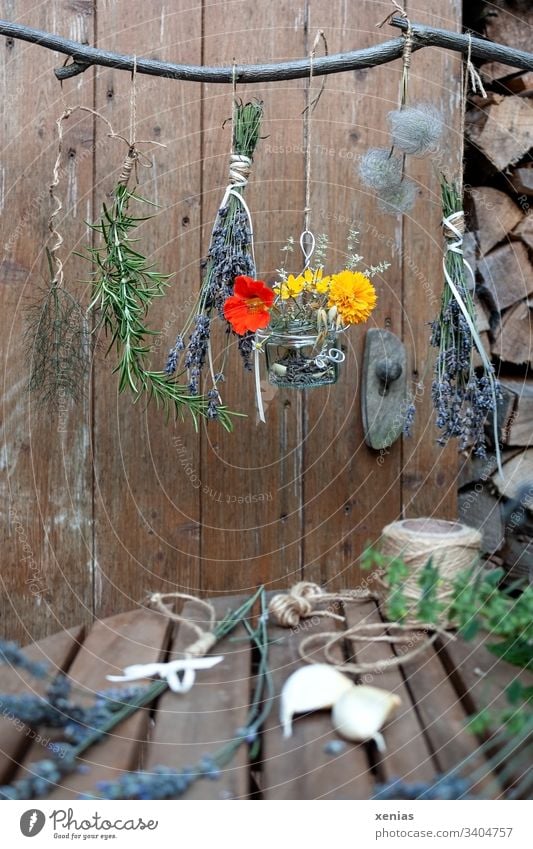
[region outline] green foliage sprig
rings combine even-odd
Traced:
[[[26,325],[24,338],[27,358],[30,365],[28,388],[39,406],[43,406],[52,412],[64,407],[68,401],[78,402],[84,394],[85,380],[89,367],[89,341],[87,320],[83,308],[75,297],[57,282],[50,251],[46,250],[51,280],[49,286],[41,290],[38,297],[25,309]]]
[[[152,303],[165,294],[170,276],[157,272],[136,245],[138,241],[133,235],[140,224],[152,216],[133,215],[130,211],[130,203],[152,204],[121,183],[115,188],[112,207],[107,207],[104,203],[100,221],[92,227],[101,236],[101,244],[87,250],[93,269],[93,296],[89,309],[99,312],[98,327],[103,327],[110,338],[109,350],[114,349],[118,358],[114,371],[119,373],[118,392],[131,391],[136,402],[142,397],[152,399],[168,413],[172,410],[182,418],[186,410],[191,414],[197,428],[199,418],[207,418],[210,405],[209,399],[202,395],[189,395],[187,387],[163,372],[153,371],[148,368],[149,347],[148,340],[159,334],[147,326],[146,320]],[[227,431],[232,429],[231,413],[224,406],[217,406],[218,418]]]

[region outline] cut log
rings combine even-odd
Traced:
[[[476,327],[479,332],[482,333],[490,330],[490,325],[489,312],[481,300],[475,295],[474,300]]]
[[[533,215],[530,214],[523,217],[522,221],[518,225],[513,231],[512,235],[519,238],[526,244],[529,249],[533,250]]]
[[[505,467],[505,475],[503,478],[497,471],[492,478],[494,484],[500,495],[510,499],[516,499],[520,498],[527,506],[533,506],[533,447],[521,452],[508,462]],[[531,498],[524,499],[523,496],[524,487],[531,485],[531,490],[532,494]]]
[[[498,419],[501,426],[501,439],[504,445],[525,447],[533,444],[533,384],[525,379],[513,378],[505,378],[500,380],[503,398],[498,411]]]
[[[469,139],[498,170],[503,170],[508,166],[518,162],[529,150],[533,145],[533,105],[528,98],[510,96],[504,98],[498,103],[492,103],[484,109],[472,109],[467,113],[466,124],[466,134]]]
[[[490,484],[478,484],[473,488],[458,494],[458,504],[459,518],[463,523],[480,531],[482,535],[481,553],[493,553],[501,548],[505,540],[500,501],[490,490]]]
[[[467,261],[475,274],[477,265],[478,253],[478,233],[473,231],[464,232],[463,241],[463,254],[465,261]]]
[[[529,51],[531,47],[531,33],[533,26],[533,8],[529,0],[510,2],[506,0],[493,0],[487,7],[487,11],[484,17],[485,31],[486,37],[491,40],[521,50]]]
[[[509,66],[499,62],[488,62],[480,66],[479,70],[482,76],[483,82],[488,83],[498,82],[514,75],[520,72],[521,69]],[[507,80],[505,83],[507,87]]]
[[[529,96],[533,95],[533,71],[528,71],[518,75],[513,76],[504,83],[506,89],[515,94],[522,96]]]
[[[515,191],[520,195],[524,194],[529,195],[533,195],[533,164],[528,164],[515,169],[510,178],[510,181]]]
[[[494,188],[482,186],[469,189],[469,193],[473,204],[477,225],[479,247],[481,256],[487,254],[491,249],[505,238],[510,231],[518,225],[522,218],[522,214],[519,208],[508,195]]]
[[[518,365],[531,363],[533,359],[532,343],[533,344],[531,320],[533,301],[525,300],[518,303],[505,313],[502,317],[501,323],[496,331],[492,348],[492,353],[503,361],[513,363]]]
[[[500,312],[533,294],[533,269],[529,260],[527,249],[521,242],[513,242],[494,250],[479,262],[478,266],[484,285],[494,301],[495,308]]]

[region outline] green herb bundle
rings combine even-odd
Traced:
[[[52,412],[63,409],[68,401],[78,402],[84,394],[85,380],[89,366],[89,342],[87,322],[84,311],[77,299],[60,284],[54,270],[54,260],[48,248],[47,254],[50,276],[50,286],[40,292],[40,296],[26,308],[25,348],[30,367],[28,387],[38,405],[42,405]]]
[[[188,389],[164,372],[152,371],[148,366],[150,351],[149,341],[158,333],[147,326],[147,316],[154,300],[163,296],[168,285],[169,276],[157,272],[140,250],[135,235],[138,225],[151,216],[133,215],[131,205],[151,205],[149,201],[136,194],[123,183],[119,183],[114,190],[113,204],[109,207],[104,204],[101,219],[93,228],[100,237],[100,244],[87,250],[93,269],[93,296],[89,309],[99,312],[98,327],[103,327],[110,339],[109,351],[115,350],[117,361],[114,371],[119,375],[118,392],[130,391],[136,401],[144,397],[148,402],[152,399],[168,413],[172,410],[182,418],[186,410],[191,414],[197,428],[199,418],[207,418],[210,405],[209,398],[196,394],[189,394]],[[227,430],[232,429],[231,414],[224,406],[218,406],[218,419]]]

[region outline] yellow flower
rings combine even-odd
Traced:
[[[360,272],[355,272],[347,269],[332,275],[329,290],[328,307],[337,307],[338,313],[342,321],[346,325],[356,324],[366,321],[369,317],[376,304],[377,298],[376,291],[369,278]]]
[[[308,268],[304,271],[303,277],[305,282],[305,287],[308,291],[320,294],[325,294],[328,290],[330,280],[329,276],[323,278],[323,269],[319,268],[315,270]]]

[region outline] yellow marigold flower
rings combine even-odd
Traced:
[[[369,317],[376,304],[377,298],[376,291],[369,278],[362,273],[346,269],[336,274],[332,275],[329,290],[328,307],[336,307],[339,315],[345,325],[357,324],[366,321]]]

